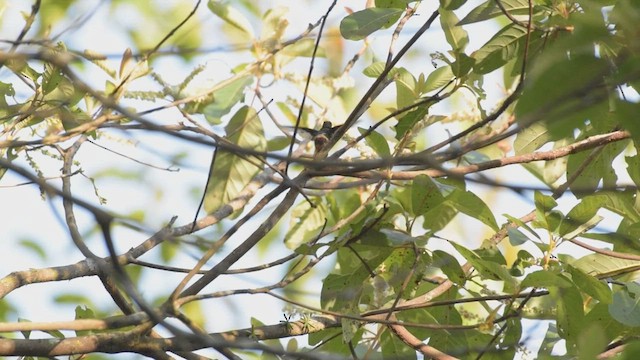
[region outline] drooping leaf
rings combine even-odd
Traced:
[[[451,46],[454,51],[458,51],[462,52],[466,47],[469,41],[468,34],[462,27],[458,25],[459,20],[453,11],[449,11],[442,8],[439,9],[440,17],[440,22],[445,35],[446,40]]]
[[[239,11],[234,7],[230,5],[228,1],[213,0],[209,0],[208,5],[209,9],[216,15],[230,25],[243,32],[246,33],[249,38],[254,38],[253,28],[249,20]]]
[[[520,131],[516,136],[514,143],[514,150],[516,155],[528,154],[538,149],[547,143],[554,140],[549,131],[545,123],[541,122],[537,122]]]
[[[540,192],[536,191],[534,195],[534,199],[536,207],[536,220],[540,225],[549,230],[554,230],[553,222],[550,216],[551,212],[557,205],[557,203],[551,196],[545,195]]]
[[[466,280],[466,276],[462,268],[456,258],[450,254],[441,250],[437,250],[433,252],[433,266],[438,268],[455,284],[459,286],[463,286]]]
[[[420,89],[422,93],[427,93],[432,91],[437,90],[450,83],[454,76],[452,71],[451,66],[447,65],[448,66],[443,66],[436,69],[429,74],[426,80],[424,87]]]
[[[571,275],[574,283],[579,289],[601,302],[608,304],[612,303],[612,295],[611,290],[605,282],[574,267],[566,263],[565,266]]]
[[[361,40],[378,30],[390,27],[392,25],[399,19],[404,10],[396,8],[368,8],[353,13],[341,20],[340,27],[340,32],[345,39],[352,40]]]
[[[253,76],[243,76],[230,82],[213,93],[213,101],[212,101],[204,106],[201,110],[209,122],[213,124],[219,123],[219,119],[230,111],[232,107],[238,103],[242,98],[246,87],[253,83]]]
[[[427,212],[432,209],[443,201],[444,197],[441,193],[438,187],[431,178],[425,175],[420,175],[414,179],[411,189],[412,213],[415,216],[419,216]]]
[[[464,25],[487,20],[504,14],[503,13],[494,0],[488,0],[470,11],[459,23],[459,25]],[[512,15],[524,15],[529,13],[529,2],[526,0],[502,0],[501,3],[505,10]]]
[[[422,120],[428,113],[428,105],[424,105],[417,108],[407,113],[399,118],[398,122],[395,127],[396,133],[396,139],[399,140],[409,131],[412,129],[417,122]]]
[[[640,327],[640,285],[634,282],[630,282],[625,284],[624,288],[618,291],[613,294],[613,301],[609,305],[609,312],[615,320],[625,325],[635,327]]]
[[[386,139],[383,135],[375,131],[371,131],[365,138],[366,143],[381,157],[384,158],[389,157],[391,154],[388,143]],[[363,128],[358,128],[359,132],[363,134],[367,132],[367,130]]]
[[[557,315],[556,319],[559,333],[567,342],[567,352],[573,355],[576,351],[577,343],[580,338],[580,335],[583,329],[584,317],[583,303],[581,294],[576,287],[563,287],[561,288],[550,288],[551,295],[557,301]]]
[[[601,327],[596,325],[588,326],[583,328],[578,338],[577,348],[578,358],[583,359],[597,359],[598,355],[599,355],[606,350],[608,342],[605,337],[605,333]]]
[[[596,152],[595,156],[591,156],[591,152],[582,152],[570,155],[568,159],[567,168],[567,177],[572,178],[578,171],[580,176],[576,176],[574,181],[570,184],[570,188],[578,198],[594,193],[601,181],[604,187],[612,188],[616,186],[618,177],[613,166],[613,161],[625,148],[628,142],[624,141],[620,141],[605,146]]]
[[[454,247],[484,278],[492,280],[505,281],[510,286],[515,286],[516,281],[504,265],[492,261],[484,260],[475,252],[461,245],[454,242],[450,242]]]
[[[403,342],[392,332],[388,329],[385,329],[381,335],[380,340],[380,344],[382,352],[383,358],[394,359],[404,359],[410,360],[418,358],[415,351],[409,347]]]
[[[291,213],[291,218],[289,222],[289,229],[285,237],[285,245],[290,249],[295,249],[302,244],[311,240],[318,235],[326,221],[327,211],[325,207],[322,203],[317,203],[313,208],[308,201],[303,201],[294,208]]]
[[[498,68],[503,66],[510,60],[516,57],[523,49],[525,43],[527,31],[523,27],[510,23],[493,36],[492,38],[479,49],[471,55],[475,59],[474,72],[481,74],[486,74]]]
[[[480,221],[496,231],[499,229],[494,216],[489,207],[476,195],[473,192],[467,191],[456,190],[446,198],[446,201],[450,202],[455,209],[467,215]]]
[[[560,287],[568,287],[573,286],[572,281],[562,274],[556,271],[550,270],[540,270],[528,274],[522,282],[521,285],[522,288],[535,287],[543,288]]]
[[[204,208],[207,213],[211,213],[227,203],[238,195],[257,173],[261,168],[254,164],[259,160],[250,161],[228,151],[218,150],[208,187],[205,193]],[[262,124],[255,110],[246,105],[238,110],[225,128],[227,135],[226,139],[230,142],[243,148],[259,151],[265,151],[267,143],[264,134]]]

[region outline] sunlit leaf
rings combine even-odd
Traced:
[[[490,0],[479,5],[467,14],[459,23],[459,25],[464,25],[487,20],[504,14],[494,0]],[[529,1],[525,0],[501,0],[500,2],[504,9],[512,15],[521,15],[528,14],[529,10]]]
[[[382,158],[388,157],[391,155],[388,143],[385,137],[381,134],[375,131],[371,131],[365,138],[366,143]],[[367,130],[363,128],[357,128],[361,134],[366,134]]]
[[[515,24],[509,24],[497,33],[486,43],[471,56],[475,59],[474,72],[481,74],[486,74],[504,65],[510,60],[516,57],[522,50],[525,44],[527,30]]]
[[[234,105],[236,105],[242,98],[246,87],[253,83],[253,76],[246,76],[236,79],[214,92],[213,96],[213,100],[202,108],[202,112],[210,123],[218,123],[220,118],[228,113]]]
[[[350,40],[360,40],[368,36],[374,32],[388,27],[394,24],[405,10],[396,8],[368,8],[363,10],[355,12],[342,19],[340,26],[340,30],[343,37]]]
[[[627,274],[637,274],[640,269],[640,261],[616,258],[602,254],[597,253],[593,254],[587,255],[571,263],[572,266],[582,271],[586,274],[600,278],[615,278]]]
[[[422,93],[427,93],[432,91],[437,90],[450,83],[454,76],[452,71],[451,66],[447,65],[448,66],[443,66],[436,69],[429,74],[426,80],[424,88],[420,89]]]
[[[568,159],[567,170],[567,177],[571,178],[578,172],[580,173],[570,185],[570,189],[579,197],[592,194],[597,188],[601,181],[604,187],[616,187],[618,178],[613,167],[613,161],[625,148],[627,143],[624,141],[613,143],[606,146],[592,156],[590,152],[582,152],[570,155]]]
[[[609,304],[612,302],[612,292],[608,285],[602,280],[597,279],[597,278],[582,271],[566,263],[565,266],[571,275],[573,281],[577,287],[597,300],[604,303]]]
[[[250,161],[238,155],[222,150],[218,150],[208,187],[205,194],[204,208],[207,213],[211,213],[237,196],[261,168],[259,161],[254,158]],[[245,106],[236,112],[226,127],[228,141],[243,148],[259,151],[266,151],[266,142],[261,121],[257,116],[256,111],[252,108]]]
[[[454,51],[464,51],[465,48],[469,41],[468,34],[462,27],[458,25],[458,19],[454,12],[445,10],[441,8],[439,12],[440,14],[440,22],[445,35],[446,40],[451,46]]]
[[[494,216],[489,207],[476,195],[472,192],[468,191],[461,191],[459,190],[454,192],[445,199],[452,204],[454,208],[463,213],[482,222],[496,231],[499,229]]]
[[[291,213],[291,217],[289,223],[289,229],[285,237],[285,245],[290,249],[295,249],[303,243],[310,241],[319,234],[324,224],[326,223],[327,211],[325,207],[322,203],[316,203],[313,208],[308,201],[303,201],[294,208]]]
[[[208,5],[209,8],[213,13],[232,26],[245,33],[246,33],[249,38],[254,38],[253,28],[249,20],[239,11],[234,7],[230,5],[228,1],[213,0],[209,0]]]

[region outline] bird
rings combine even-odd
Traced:
[[[329,121],[324,121],[322,126],[319,130],[302,127],[298,127],[298,129],[303,135],[303,137],[311,138],[313,140],[315,147],[315,152],[316,154],[322,151],[325,146],[329,141],[329,140],[340,126],[335,126]]]

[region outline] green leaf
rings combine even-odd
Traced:
[[[401,340],[392,331],[388,329],[384,329],[380,337],[380,344],[382,352],[383,359],[404,359],[411,360],[417,358],[415,350],[408,346]]]
[[[243,97],[245,88],[253,83],[253,76],[247,75],[234,80],[214,92],[213,97],[213,101],[209,103],[202,108],[202,112],[210,123],[214,124],[219,123],[220,118],[228,113]]]
[[[417,83],[415,78],[411,73],[404,69],[400,69],[395,75],[395,79],[394,83],[396,87],[396,100],[397,108],[401,109],[414,103],[418,96],[417,91]]]
[[[360,272],[344,275],[330,274],[324,279],[321,295],[321,300],[322,308],[337,311],[341,311],[347,309],[352,309],[359,302],[362,291],[363,282],[366,278],[366,273]]]
[[[632,190],[626,191],[609,191],[598,193],[598,196],[605,200],[603,207],[627,219],[633,223],[637,223],[640,222],[640,209],[636,203],[636,191]],[[593,201],[599,201],[597,199]]]
[[[455,208],[452,203],[445,201],[440,204],[436,206],[428,212],[423,215],[424,220],[423,227],[430,230],[430,231],[435,232],[440,230],[450,223],[455,216],[458,212]]]
[[[34,253],[38,256],[40,260],[46,260],[47,256],[47,253],[40,243],[32,240],[26,239],[24,239],[19,241],[19,245],[29,250]]]
[[[308,201],[303,201],[292,210],[289,224],[289,228],[284,241],[288,249],[295,249],[304,243],[306,243],[315,238],[319,233],[326,221],[327,213],[327,208],[321,203],[317,203],[313,208]]]
[[[510,60],[518,56],[524,47],[527,33],[526,29],[517,25],[510,23],[493,36],[492,38],[479,49],[471,55],[475,59],[474,72],[480,74],[486,74],[505,65]]]
[[[605,199],[597,196],[584,197],[576,206],[575,205],[563,219],[560,225],[558,233],[561,237],[573,231],[595,217],[597,211],[601,208],[605,201]]]
[[[277,55],[284,55],[292,57],[309,57],[313,56],[313,52],[315,48],[315,39],[307,39],[303,39],[295,42],[283,48]],[[319,47],[315,53],[316,57],[326,57],[326,53],[324,48]]]
[[[388,158],[391,154],[390,149],[387,141],[385,137],[381,134],[375,131],[371,131],[365,138],[366,143],[382,158]],[[359,127],[358,129],[361,134],[366,134],[367,130]]]
[[[590,151],[585,151],[570,155],[567,164],[567,178],[571,178],[578,172],[580,173],[570,185],[570,188],[578,198],[591,194],[597,189],[600,182],[602,181],[604,187],[615,187],[617,184],[617,176],[613,164],[614,159],[623,151],[628,143],[627,141],[619,141],[605,146],[592,157]],[[588,164],[585,164],[588,160]]]
[[[585,273],[582,271],[568,264],[564,264],[565,267],[571,275],[573,281],[578,288],[598,301],[608,304],[612,303],[612,295],[611,290],[605,282]]]
[[[640,105],[635,102],[625,101],[618,99],[614,103],[615,111],[611,113],[614,122],[619,123],[622,128],[630,132],[632,138],[636,139],[640,138],[640,125],[637,121],[633,121],[635,116],[640,112]]]
[[[506,349],[505,354],[501,353],[500,356],[504,355],[505,358],[514,359],[517,349],[521,342],[522,332],[522,323],[521,319],[517,318],[511,318],[506,321],[507,329],[504,333],[504,338],[500,345],[504,349]]]
[[[447,10],[455,10],[465,4],[467,0],[440,0],[440,7]]]
[[[218,150],[208,187],[205,193],[204,206],[206,213],[212,213],[237,196],[258,172],[261,168],[253,164],[258,160],[249,161],[237,155],[222,150]],[[259,151],[266,151],[266,143],[262,124],[255,110],[247,106],[243,106],[234,115],[225,129],[227,134],[226,140],[243,148]]]
[[[519,123],[527,126],[536,121],[544,121],[552,135],[558,138],[572,133],[573,129],[584,127],[585,120],[601,117],[606,118],[607,109],[604,103],[608,96],[603,78],[610,70],[605,60],[597,58],[592,54],[573,54],[570,58],[565,55],[538,57],[530,72],[529,79],[515,108],[515,112]],[[585,74],[582,76],[575,76],[575,74]]]
[[[626,345],[622,354],[619,358],[619,360],[635,360],[639,358],[640,358],[640,342],[634,341],[635,342],[630,342]]]
[[[463,25],[487,20],[504,14],[503,13],[494,0],[489,0],[475,8],[466,15],[458,24]],[[527,0],[501,0],[500,2],[509,13],[513,15],[521,15],[528,14],[529,10],[529,4]]]
[[[239,11],[230,5],[227,1],[213,0],[209,0],[208,5],[209,9],[216,15],[230,25],[243,32],[247,34],[247,37],[254,38],[253,28],[249,20]]]
[[[427,115],[429,106],[425,105],[418,108],[407,113],[401,117],[395,127],[396,133],[396,139],[399,140],[409,131],[413,128],[415,124],[423,119]]]
[[[528,154],[533,152],[549,142],[555,140],[552,136],[544,122],[536,122],[518,132],[518,133],[514,142],[514,150],[516,155]]]
[[[528,252],[524,250],[518,251],[516,260],[513,263],[511,267],[510,272],[513,276],[517,277],[521,277],[526,273],[526,269],[530,267],[536,263],[535,258]]]
[[[375,0],[375,7],[380,8],[392,8],[405,9],[408,4],[414,1],[415,0]]]
[[[472,192],[459,190],[455,189],[446,199],[446,201],[450,202],[455,209],[467,215],[480,221],[494,230],[498,232],[499,228],[494,217],[489,207],[476,195]]]
[[[598,326],[604,331],[608,339],[612,340],[618,338],[623,332],[628,331],[629,328],[614,320],[609,313],[609,304],[601,302],[595,304],[585,316],[585,326]]]
[[[537,359],[550,359],[555,357],[555,355],[552,355],[552,351],[554,350],[555,346],[563,340],[558,334],[557,327],[555,323],[549,323],[547,331],[545,334],[543,341],[537,354]]]
[[[540,270],[528,274],[521,284],[521,288],[536,287],[542,288],[563,287],[569,287],[574,286],[572,282],[562,274],[556,271],[550,270]]]
[[[629,176],[637,187],[640,186],[640,153],[633,156],[629,156],[625,157],[625,159],[627,166],[627,171]]]
[[[267,150],[270,151],[276,151],[281,150],[287,148],[290,144],[290,138],[285,136],[278,136],[268,140],[267,145]]]
[[[462,27],[458,25],[458,19],[454,12],[450,11],[440,8],[439,11],[440,15],[440,19],[441,25],[445,35],[446,40],[451,46],[453,51],[459,52],[463,52],[469,42],[469,38],[467,33]]]
[[[525,223],[519,219],[511,216],[507,214],[503,214],[503,216],[511,222],[526,230],[537,239],[541,239],[539,235],[530,227]]]
[[[473,266],[485,279],[505,281],[510,286],[515,286],[516,281],[505,266],[492,261],[485,261],[475,252],[461,245],[454,242],[449,242],[467,261],[473,265]]]
[[[433,266],[440,269],[447,277],[451,281],[459,286],[464,286],[466,280],[466,276],[462,268],[456,258],[450,254],[441,250],[435,250],[432,255],[433,259],[432,267]]]
[[[392,8],[369,8],[355,12],[342,19],[340,26],[340,32],[345,39],[352,40],[361,40],[378,30],[389,27],[396,22],[404,11],[404,9]]]
[[[538,191],[536,191],[534,195],[534,200],[536,207],[536,221],[547,230],[554,230],[552,221],[549,215],[553,209],[557,206],[557,203],[551,196],[545,195]]]
[[[580,292],[574,287],[567,287],[563,288],[550,288],[549,290],[552,296],[557,302],[557,315],[556,319],[559,333],[567,342],[567,351],[570,355],[575,353],[579,336],[583,329],[584,318],[583,301]]]
[[[376,78],[380,76],[383,72],[386,66],[385,62],[380,61],[372,63],[363,70],[363,75],[372,78]],[[395,76],[397,74],[402,71],[409,73],[406,69],[402,67],[395,67],[388,72],[389,77]]]
[[[450,83],[454,76],[450,65],[446,65],[438,68],[431,72],[428,76],[425,83],[424,87],[419,90],[423,93],[427,93],[432,91],[437,90]]]
[[[605,333],[601,327],[596,325],[591,325],[583,329],[578,339],[578,358],[582,360],[596,360],[601,353],[606,350],[608,341],[605,337]]]
[[[455,51],[454,54],[456,60],[451,66],[452,71],[455,76],[460,78],[463,77],[469,73],[473,67],[475,63],[475,59],[469,56],[462,52]],[[473,87],[473,81],[470,81],[470,87]],[[482,94],[478,96],[482,98]],[[477,86],[475,89],[479,89]]]
[[[631,275],[634,272],[637,278],[640,267],[640,261],[631,260],[616,258],[603,254],[595,253],[596,254],[591,254],[569,263],[574,267],[589,275],[602,279],[603,278],[615,278],[625,274]]]
[[[640,285],[633,282],[630,282],[625,284],[624,288],[614,293],[612,302],[608,307],[611,315],[615,320],[625,325],[635,327],[640,327]]]
[[[97,318],[93,310],[86,306],[76,306],[75,311],[75,320],[82,319],[95,319]],[[76,330],[76,336],[85,336],[90,335],[96,332],[92,330]],[[64,336],[60,337],[64,339]]]
[[[444,201],[444,197],[441,193],[440,190],[433,180],[426,175],[420,175],[414,179],[411,189],[412,213],[415,216],[419,216],[424,214]]]
[[[518,246],[523,244],[530,240],[529,239],[529,238],[520,231],[517,229],[510,227],[507,228],[507,232],[509,239],[509,241],[512,246]]]

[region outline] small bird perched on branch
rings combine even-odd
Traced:
[[[340,126],[333,126],[330,121],[324,121],[322,127],[318,130],[302,127],[297,128],[305,135],[301,135],[304,137],[313,140],[315,147],[315,154],[319,153],[324,147],[335,132]]]

